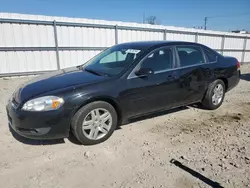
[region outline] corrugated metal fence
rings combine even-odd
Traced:
[[[140,24],[120,22],[114,22],[57,17],[38,16],[0,13],[0,76],[25,75],[44,72],[82,64],[95,55],[107,47],[123,42],[149,40],[176,40],[198,42],[206,45],[218,51],[224,55],[228,55],[236,57],[240,62],[250,62],[250,36],[239,34],[228,33],[181,28],[164,26],[154,26],[146,24]]]

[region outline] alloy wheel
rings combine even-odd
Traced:
[[[98,140],[102,138],[106,135],[107,135],[111,128],[112,124],[112,118],[111,114],[108,110],[101,108],[97,108],[88,113],[84,120],[82,124],[82,130],[84,135],[88,138],[92,140]]]

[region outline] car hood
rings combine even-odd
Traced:
[[[16,90],[13,95],[15,95],[13,97],[17,103],[22,103],[20,102],[26,101],[38,95],[55,90],[76,86],[81,86],[90,84],[102,81],[109,79],[109,77],[105,76],[99,76],[88,72],[82,69],[77,67],[72,67],[74,68],[69,68],[51,72],[37,77],[25,83],[18,88]]]

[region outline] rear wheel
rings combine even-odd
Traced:
[[[217,80],[216,80],[209,85],[208,89],[204,98],[202,102],[203,106],[207,107],[206,108],[211,110],[216,109],[220,107],[224,99],[225,93],[225,85],[223,81],[219,79]]]
[[[95,101],[97,102],[90,103],[82,107],[73,117],[71,127],[72,125],[72,131],[75,136],[82,144],[87,145],[92,145],[100,143],[106,140],[111,136],[115,129],[117,124],[117,114],[113,106],[108,103],[101,101]]]

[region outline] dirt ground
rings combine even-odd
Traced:
[[[7,188],[53,188],[66,187],[75,188],[79,187],[86,188],[162,188],[211,187],[250,187],[250,63],[241,67],[243,75],[239,85],[227,94],[223,105],[215,111],[208,111],[196,106],[186,107],[151,116],[123,126],[119,129],[104,143],[93,146],[84,146],[76,144],[73,139],[69,139],[49,141],[36,141],[19,138],[15,139],[9,131],[5,109],[6,101],[15,87],[33,77],[25,77],[0,79],[0,187]]]

